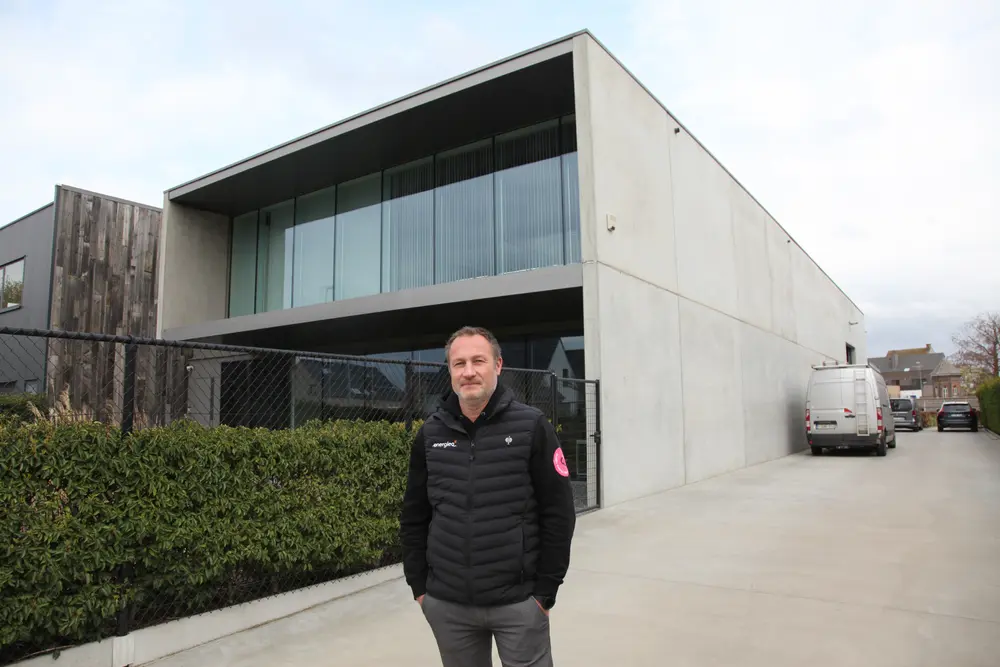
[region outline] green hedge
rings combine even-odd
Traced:
[[[113,631],[116,614],[126,601],[140,618],[144,609],[169,605],[175,615],[191,614],[279,591],[282,582],[295,582],[296,575],[313,571],[350,572],[379,565],[397,546],[399,504],[403,494],[411,435],[403,425],[384,422],[313,422],[292,431],[224,427],[206,428],[188,421],[137,431],[123,440],[116,428],[96,423],[55,425],[43,422],[0,424],[0,549],[0,648],[16,642],[39,646],[95,640]],[[247,590],[263,581],[273,583],[267,591]]]
[[[984,383],[977,391],[977,395],[980,405],[980,421],[983,426],[995,432],[1000,433],[1000,378],[994,378]]]

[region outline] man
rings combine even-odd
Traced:
[[[452,385],[437,411],[422,425],[413,444],[401,519],[405,577],[433,632],[445,667],[490,667],[493,638],[504,666],[539,667],[553,665],[548,616],[568,568],[575,521],[575,510],[569,472],[553,427],[541,411],[514,400],[510,390],[497,384],[503,363],[498,342],[488,330],[465,326],[450,337],[444,350]]]

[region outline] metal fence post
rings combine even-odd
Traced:
[[[551,386],[551,408],[552,414],[551,423],[558,436],[558,376],[554,371],[550,376]]]
[[[133,429],[135,413],[136,361],[138,346],[133,342],[128,342],[125,347],[124,376],[124,383],[121,432],[123,437],[128,435]]]
[[[412,361],[406,360],[404,367],[404,397],[403,404],[405,412],[405,426],[407,433],[412,430],[414,406],[414,393],[415,395],[413,364]]]
[[[124,380],[122,411],[121,433],[123,440],[133,430],[135,415],[136,364],[138,347],[135,342],[131,341],[125,345]],[[123,600],[118,612],[116,632],[117,636],[126,636],[130,632],[132,605]],[[126,564],[118,571],[123,585],[127,585],[129,581],[131,566]]]

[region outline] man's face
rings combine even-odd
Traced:
[[[462,402],[475,403],[485,403],[496,389],[502,361],[494,358],[491,345],[484,336],[477,335],[473,336],[461,336],[452,343],[449,353],[449,364],[452,387]]]

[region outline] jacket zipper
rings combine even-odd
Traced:
[[[467,488],[466,538],[465,547],[466,573],[466,582],[468,598],[468,604],[472,605],[475,604],[474,596],[473,577],[471,569],[471,555],[472,535],[473,527],[472,523],[473,501],[473,491],[475,480],[475,439],[473,436],[470,440],[469,469],[469,482]]]

